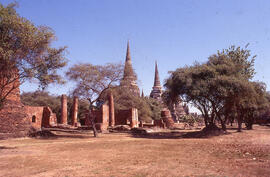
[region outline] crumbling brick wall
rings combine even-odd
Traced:
[[[93,110],[91,114],[92,114],[91,117],[95,117],[96,128],[99,130],[107,130],[107,129],[109,125],[109,106],[106,104],[105,104],[98,110]],[[89,111],[85,111],[85,116],[84,120],[81,120],[81,124],[83,125],[83,124],[87,126],[92,126],[91,122],[88,117]]]
[[[164,127],[166,126],[163,120],[161,119],[159,120],[154,120],[154,126],[162,128],[166,128]]]
[[[52,110],[48,107],[44,107],[43,110],[42,122],[41,126],[44,127],[49,128],[47,127],[56,126],[57,124],[57,119],[56,114],[52,112]]]
[[[167,109],[163,109],[161,112],[161,116],[163,121],[165,124],[167,128],[171,128],[174,127],[174,121],[171,115],[171,112]]]
[[[138,127],[139,122],[138,119],[138,112],[136,108],[130,108],[132,109],[124,110],[119,110],[116,112],[115,119],[115,125],[130,125],[132,127]]]
[[[11,135],[17,137],[21,136],[25,136],[28,132],[31,127],[31,123],[28,120],[27,114],[26,114],[24,105],[20,103],[12,101],[13,100],[7,100],[4,105],[2,109],[0,111],[0,133],[10,134]]]
[[[19,87],[20,83],[18,79],[16,81],[7,86],[1,94],[5,94],[7,92],[13,87],[16,87],[9,94],[6,99],[3,106],[0,110],[0,133],[4,133],[7,138],[10,135],[14,137],[24,136],[28,134],[30,128],[41,129],[43,121],[47,122],[44,125],[48,126],[51,123],[56,122],[56,115],[52,113],[50,109],[45,107],[40,107],[26,106],[21,103],[20,98],[20,91]],[[4,84],[5,81],[6,80],[0,77],[0,84]],[[49,119],[45,121],[44,117]]]
[[[107,104],[103,104],[99,110],[95,110],[94,109],[93,114],[95,117],[96,128],[99,130],[107,130],[107,129],[109,125],[109,106]]]
[[[25,112],[27,115],[27,121],[28,121],[32,124],[30,125],[36,129],[41,129],[43,114],[43,110],[44,108],[40,106],[25,106]]]

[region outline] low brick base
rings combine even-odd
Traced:
[[[31,124],[28,120],[28,118],[27,114],[25,110],[25,106],[19,102],[15,102],[11,100],[8,100],[0,111],[0,133],[6,133],[12,136],[18,137],[27,135],[28,131],[31,129]]]

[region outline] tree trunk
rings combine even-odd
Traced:
[[[247,130],[252,130],[253,128],[253,121],[248,122],[246,124]]]
[[[94,137],[98,137],[98,133],[96,127],[94,119],[94,116],[91,120],[91,122],[93,129]]]
[[[242,118],[238,118],[238,132],[241,132],[242,130]]]
[[[207,127],[208,125],[208,121],[206,117],[204,117],[205,126]]]
[[[221,119],[222,130],[225,131],[226,131],[226,121],[222,121]]]
[[[88,114],[89,119],[91,122],[93,130],[94,136],[94,137],[98,137],[98,134],[95,123],[95,119],[94,115],[91,119],[91,115],[93,114],[91,114],[93,111],[92,106],[93,108],[91,101],[88,102],[90,102],[89,111],[89,116]]]

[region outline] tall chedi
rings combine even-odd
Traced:
[[[162,90],[162,88],[160,82],[159,75],[158,71],[157,62],[155,62],[155,71],[154,86],[153,85],[152,90],[150,94],[150,97],[156,99],[161,100]]]
[[[131,60],[129,44],[129,42],[128,40],[127,46],[126,59],[125,61],[124,74],[123,78],[120,84],[120,86],[124,87],[129,88],[132,93],[137,96],[140,96],[140,91],[136,82],[137,78],[137,77],[133,69]]]

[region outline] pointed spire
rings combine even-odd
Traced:
[[[154,87],[160,87],[161,86],[160,83],[159,75],[158,71],[157,62],[155,62],[155,76],[154,83]]]
[[[136,80],[136,78],[134,74],[134,72],[132,66],[130,52],[129,46],[129,42],[128,40],[127,47],[126,58],[124,70],[124,79],[123,77],[124,81],[126,79]]]
[[[137,78],[136,74],[133,69],[131,61],[131,58],[129,44],[129,40],[127,43],[126,59],[124,69],[124,75],[121,82],[120,81],[120,85],[126,87],[130,88],[130,89],[136,96],[140,97],[140,91],[138,87],[136,82]]]
[[[129,41],[128,39],[127,45],[126,58],[126,62],[131,62],[130,50],[129,45]]]
[[[144,98],[144,93],[142,89],[142,92],[141,97]]]

